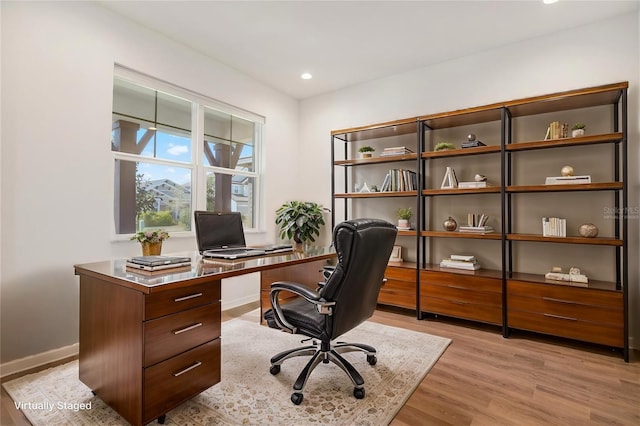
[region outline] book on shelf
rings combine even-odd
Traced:
[[[443,259],[440,263],[440,267],[445,268],[455,269],[470,270],[476,270],[480,269],[480,265],[474,257],[472,260],[455,260],[450,257]]]
[[[591,183],[591,175],[583,175],[581,176],[564,176],[550,177],[546,177],[545,182],[546,185],[563,184],[587,184]]]
[[[488,187],[488,185],[486,181],[479,182],[473,181],[464,181],[462,182],[458,182],[458,187],[459,189],[470,188],[483,188]]]
[[[381,154],[379,155],[382,156],[393,156],[409,154],[414,153],[414,151],[404,146],[399,146],[397,147],[393,147],[385,148]]]
[[[482,146],[486,146],[484,143],[478,140],[475,140],[471,141],[464,142],[461,144],[461,148],[469,148]]]
[[[562,218],[550,217],[542,217],[542,230],[543,236],[550,237],[566,237],[566,219]]]
[[[471,228],[484,227],[489,217],[488,215],[476,213],[468,213],[467,216],[467,224],[465,228]]]
[[[451,260],[462,261],[466,261],[471,262],[476,261],[475,256],[471,255],[461,255],[453,254],[449,256]]]
[[[405,191],[416,191],[418,187],[417,174],[411,170],[401,169],[391,169],[386,175],[380,190],[382,192]]]
[[[491,226],[484,225],[486,226],[460,226],[459,228],[459,232],[464,233],[471,233],[484,234],[491,233],[495,232],[494,228]]]

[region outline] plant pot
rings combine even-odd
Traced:
[[[410,223],[408,219],[398,219],[398,222],[397,227],[400,228],[406,229],[410,228]]]
[[[303,253],[304,251],[304,244],[303,242],[299,242],[293,241],[292,244],[293,251],[297,253]]]
[[[143,256],[145,256],[160,255],[161,253],[162,246],[162,242],[152,243],[147,242],[143,242],[141,243]]]
[[[572,137],[579,137],[584,136],[584,129],[574,129],[576,130],[572,130]]]
[[[364,152],[360,153],[360,158],[372,158],[372,153],[370,152]]]

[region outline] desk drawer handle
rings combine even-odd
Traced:
[[[177,377],[200,366],[202,365],[202,362],[198,361],[197,360],[194,364],[188,367],[183,370],[176,373],[173,373],[174,377]]]
[[[204,324],[200,323],[200,322],[189,326],[182,329],[177,330],[173,331],[173,334],[176,335],[180,334],[187,331],[192,330],[199,327],[203,325]]]
[[[200,297],[204,294],[202,293],[197,293],[195,294],[194,294],[178,298],[174,299],[174,302],[184,301],[187,300],[194,298]]]
[[[544,313],[543,315],[547,317],[549,317],[559,319],[574,321],[578,321],[578,319],[576,318],[569,317],[557,315],[550,314]]]

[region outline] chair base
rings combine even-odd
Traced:
[[[311,345],[288,350],[277,354],[271,358],[271,363],[270,372],[274,375],[279,373],[281,364],[287,359],[300,356],[311,356],[311,358],[302,370],[293,386],[294,392],[291,397],[292,402],[298,406],[303,400],[302,392],[310,375],[320,362],[327,363],[331,362],[335,364],[343,370],[351,380],[354,386],[354,396],[359,399],[363,399],[365,395],[364,386],[364,380],[358,371],[346,359],[341,356],[342,353],[357,351],[365,352],[367,357],[367,362],[372,366],[377,364],[376,349],[368,345],[356,343],[337,342],[332,348],[330,342],[320,342],[319,348],[317,342]]]

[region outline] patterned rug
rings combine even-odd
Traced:
[[[451,341],[444,338],[370,322],[366,322],[343,336],[339,340],[372,344],[378,351],[378,363],[373,367],[367,364],[364,353],[352,352],[343,354],[362,375],[365,381],[366,397],[360,400],[353,397],[353,385],[345,373],[334,364],[320,364],[312,374],[305,388],[303,401],[298,407],[290,401],[293,383],[307,361],[306,357],[293,358],[285,362],[280,373],[274,376],[269,373],[270,357],[280,351],[299,346],[302,336],[283,333],[257,324],[257,318],[252,320],[243,317],[222,323],[222,381],[168,413],[165,425],[382,425],[388,424],[443,353]],[[118,414],[107,406],[78,380],[78,362],[72,362],[19,378],[2,384],[33,425],[127,425]]]

